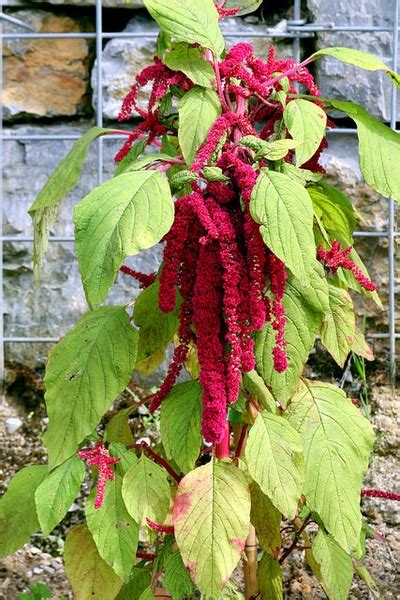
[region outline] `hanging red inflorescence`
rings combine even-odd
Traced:
[[[89,466],[97,466],[98,474],[94,506],[97,510],[103,505],[107,480],[114,480],[114,472],[110,465],[116,464],[120,459],[111,457],[105,445],[100,440],[93,449],[87,449],[79,451],[78,454],[79,458],[85,460]]]
[[[368,291],[372,292],[376,290],[377,286],[373,283],[349,257],[352,250],[351,246],[343,249],[341,244],[337,240],[333,240],[330,250],[324,250],[322,246],[318,246],[317,255],[318,259],[327,267],[333,275],[336,273],[338,268],[342,268],[351,271],[361,287]]]
[[[285,332],[285,312],[283,300],[287,275],[285,265],[267,248],[249,211],[251,197],[258,175],[251,150],[239,145],[242,136],[251,135],[264,139],[274,139],[276,123],[282,118],[283,105],[272,96],[282,88],[276,74],[288,71],[287,78],[290,93],[296,93],[296,83],[303,85],[310,94],[318,96],[319,92],[309,71],[291,59],[277,59],[272,46],[266,60],[256,57],[252,45],[240,42],[228,51],[222,61],[216,62],[208,50],[206,56],[214,66],[222,112],[211,127],[204,143],[199,149],[189,169],[200,177],[190,184],[191,192],[176,200],[174,225],[165,237],[163,262],[159,279],[159,308],[167,313],[175,309],[179,290],[180,298],[178,342],[164,383],[152,399],[150,409],[155,410],[174,385],[187,357],[192,343],[197,349],[203,395],[202,432],[207,441],[217,445],[224,436],[227,407],[238,399],[242,374],[255,368],[254,334],[270,321],[275,341],[271,357],[275,370],[282,373],[287,367]],[[124,101],[120,115],[121,120],[129,119],[134,108],[142,119],[117,155],[117,161],[127,154],[134,140],[147,135],[148,144],[165,134],[176,136],[176,123],[160,118],[160,100],[172,86],[186,92],[193,85],[183,73],[171,71],[156,57],[154,64],[144,69]],[[137,98],[139,88],[149,83],[153,85],[146,112],[138,107]],[[207,181],[203,168],[210,165],[218,167],[229,181]],[[321,170],[318,160],[325,141],[310,162],[315,170]],[[221,17],[227,14],[221,2],[216,5]],[[352,267],[353,274],[360,280],[357,271]],[[268,163],[261,161],[261,166],[268,168]]]

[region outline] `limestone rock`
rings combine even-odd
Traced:
[[[361,70],[328,57],[320,60],[316,63],[317,80],[325,97],[342,98],[354,101],[364,106],[371,114],[385,121],[390,121],[390,108],[391,84],[385,75]],[[345,0],[307,0],[307,6],[311,13],[311,21],[328,26],[378,26],[391,28],[393,22],[395,4],[394,0],[362,0],[356,3]],[[392,43],[392,32],[321,32],[316,36],[317,48],[336,46],[355,48],[375,55],[381,58],[388,66],[392,67],[391,58],[393,50]],[[400,115],[400,102],[397,106],[397,115]]]
[[[155,38],[158,32],[158,26],[149,18],[142,16],[138,16],[130,20],[124,31],[136,34],[149,34],[149,37],[144,37],[128,39],[112,39],[105,46],[102,57],[103,114],[105,118],[116,119],[123,99],[134,82],[136,74],[144,67],[150,63],[155,53]],[[265,24],[259,23],[255,17],[245,18],[225,19],[221,25],[228,47],[240,41],[250,41],[255,47],[256,53],[264,57],[268,50],[271,40],[266,37],[251,38],[252,34],[265,31]],[[94,66],[92,73],[93,103],[95,108],[97,99],[97,72]],[[291,45],[285,44],[277,44],[282,55],[289,55],[291,51]],[[139,106],[145,109],[147,93],[145,89],[144,92],[139,92]],[[241,34],[233,38],[232,34]]]
[[[36,118],[41,117],[66,117],[86,113],[90,107],[88,92],[90,41],[79,39],[17,39],[4,41],[4,68],[3,117],[8,120],[24,117]],[[12,13],[15,17],[33,26],[36,32],[80,32],[90,29],[90,23],[86,20],[57,15],[43,10],[23,10]],[[7,24],[7,30],[20,31],[19,27]]]
[[[32,244],[9,242],[4,244],[4,292],[5,336],[24,336],[57,337],[64,334],[87,308],[85,302],[76,261],[73,242],[51,243],[45,259],[41,285],[35,288],[32,276]],[[32,229],[27,210],[47,178],[72,145],[71,141],[53,141],[4,141],[4,204],[5,208],[4,235],[32,235]],[[96,144],[93,144],[78,186],[62,204],[58,221],[53,230],[54,235],[65,237],[73,235],[72,217],[73,206],[97,185]],[[6,345],[6,357],[31,366],[44,362],[49,348],[48,344],[18,344]],[[4,135],[21,133],[62,136],[81,133],[91,127],[90,122],[77,126],[14,126],[5,130]],[[109,297],[110,303],[125,303],[136,297],[139,291],[135,281],[127,275],[119,274]],[[126,262],[137,269],[146,272],[156,271],[161,260],[159,247],[144,252]],[[112,174],[114,167],[112,159],[121,142],[113,140],[103,142],[105,165],[104,174],[106,179]]]

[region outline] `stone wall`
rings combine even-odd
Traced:
[[[93,124],[96,101],[96,74],[93,40],[66,39],[60,40],[15,40],[4,43],[4,79],[3,108],[5,135],[25,134],[60,136],[80,133]],[[58,336],[66,331],[85,307],[72,243],[51,243],[44,270],[42,287],[33,287],[30,244],[6,243],[5,248],[5,323],[7,336]],[[31,225],[26,211],[49,174],[73,143],[57,139],[46,141],[16,141],[4,143],[4,210],[6,235],[32,235]],[[151,37],[138,39],[111,39],[105,42],[102,57],[102,80],[105,122],[110,124],[115,120],[121,100],[131,85],[135,73],[149,61],[154,51],[154,41]],[[362,182],[359,171],[355,137],[332,134],[329,148],[324,157],[328,175],[349,194],[366,219],[362,227],[384,230],[387,224],[387,203],[371,192]],[[95,24],[94,0],[55,0],[43,1],[3,0],[6,12],[32,26],[37,32],[93,32]],[[374,74],[358,71],[355,78],[351,67],[327,60],[317,65],[317,75],[326,96],[350,97],[363,104],[377,116],[389,120],[389,88],[386,81]],[[307,11],[311,20],[342,25],[359,23],[371,25],[390,25],[393,6],[392,0],[363,0],[357,3],[338,0],[307,0]],[[141,7],[142,1],[103,0],[105,30],[155,33],[155,26]],[[307,43],[307,54],[314,46],[347,45],[374,52],[387,61],[391,53],[391,33],[322,34]],[[73,205],[96,184],[96,149],[94,145],[78,187],[63,204],[60,218],[52,233],[62,236],[72,235],[71,219]],[[371,263],[371,273],[381,286],[383,299],[386,307],[387,273],[386,240],[359,241],[366,264]],[[48,349],[44,344],[7,344],[7,357],[33,365],[43,361]],[[225,32],[230,43],[229,33],[241,32],[246,40],[252,33],[263,31],[265,26],[256,16],[226,21]],[[284,27],[284,20],[291,17],[291,0],[286,0],[274,11],[266,1],[263,16],[268,26]],[[387,325],[387,312],[379,312],[373,305],[360,300],[358,312],[368,314],[370,329],[381,329]],[[137,292],[131,281],[120,275],[110,295],[110,300],[124,301],[132,298]],[[161,254],[158,248],[131,259],[131,264],[145,271],[154,270]],[[116,142],[104,141],[105,177],[111,174]],[[264,54],[269,44],[269,38],[256,38],[254,42],[259,53]],[[290,54],[291,48],[286,39],[278,42],[281,53]],[[3,30],[20,31],[17,26],[6,24]]]

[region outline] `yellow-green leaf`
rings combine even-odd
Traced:
[[[139,525],[145,524],[147,517],[152,521],[162,524],[168,512],[170,501],[170,487],[166,471],[143,454],[139,460],[130,467],[123,479],[122,494],[128,512],[131,516]]]
[[[196,381],[188,381],[175,385],[161,405],[161,417],[160,422],[162,442],[168,459],[173,459],[181,470],[185,473],[193,469],[200,452],[202,440],[201,429],[201,385]]]
[[[250,520],[250,498],[245,475],[233,464],[213,460],[191,472],[180,482],[174,503],[173,516],[176,540],[184,562],[200,591],[207,596],[217,598],[222,588],[238,563],[249,530]]]
[[[333,537],[320,528],[312,546],[312,550],[314,558],[319,564],[324,588],[330,600],[347,600],[353,576],[353,567],[351,558],[333,538]]]
[[[257,416],[256,420],[249,433],[245,453],[249,474],[259,485],[263,493],[267,495],[278,510],[289,519],[293,519],[296,513],[298,501],[303,490],[303,470],[299,455],[302,451],[302,442],[298,433],[285,418],[263,411]]]
[[[200,48],[187,45],[183,43],[174,46],[164,57],[164,62],[170,69],[183,72],[194,84],[204,87],[212,88],[215,77],[214,71],[211,63],[205,60],[204,53]]]
[[[35,501],[38,518],[43,533],[47,536],[52,530],[63,518],[77,496],[85,476],[85,466],[83,461],[74,455],[50,472],[37,489],[35,493]]]
[[[258,539],[263,549],[275,558],[278,556],[282,543],[280,530],[281,522],[281,514],[274,506],[268,496],[263,493],[258,485],[254,482],[250,485],[251,501],[251,522],[254,526],[256,530]]]
[[[211,127],[221,112],[221,107],[219,98],[217,93],[213,90],[201,87],[195,86],[181,98],[179,105],[179,126],[178,133],[179,143],[186,162],[190,167],[198,150],[205,140]]]
[[[367,467],[374,440],[373,432],[370,423],[355,407],[340,388],[326,383],[306,381],[301,383],[290,404],[287,414],[290,423],[299,431],[304,444],[305,476],[304,493],[309,507],[318,514],[327,530],[346,552],[359,552],[361,524],[360,501],[360,489]]]
[[[48,474],[48,469],[46,465],[34,465],[21,469],[12,479],[7,490],[0,500],[0,557],[3,557],[14,552],[28,541],[31,535],[37,531],[40,527],[35,507],[35,491]]]
[[[75,208],[74,217],[77,254],[86,297],[90,306],[95,306],[103,302],[126,256],[133,255],[156,244],[169,230],[173,221],[174,207],[166,177],[155,171],[133,171],[124,173],[105,182],[91,191]]]
[[[45,382],[46,392],[45,397],[49,421],[48,429],[43,438],[49,453],[49,461],[52,467],[61,463],[75,453],[81,443],[94,429],[103,415],[129,382],[135,361],[138,335],[135,329],[131,326],[128,314],[121,306],[99,308],[82,316],[75,325],[51,351],[46,369]]]
[[[300,166],[309,160],[316,152],[324,136],[326,126],[327,118],[326,114],[323,109],[314,103],[304,99],[294,99],[287,104],[283,114],[284,122],[292,138],[301,143],[296,148],[295,152],[296,156],[296,166]]]
[[[173,39],[191,44],[198,44],[211,50],[218,56],[223,52],[225,44],[219,26],[218,14],[216,9],[212,0],[202,0],[201,4],[196,0],[143,0],[147,9],[163,31],[171,35]]]
[[[113,481],[107,481],[103,505],[99,510],[94,507],[94,501],[97,490],[93,489],[87,501],[85,513],[88,528],[92,535],[100,555],[103,559],[126,584],[128,580],[136,554],[139,530],[137,523],[133,520],[127,511],[122,496],[122,479],[117,473]]]
[[[262,558],[258,566],[258,571],[257,575],[259,583],[260,591],[262,600],[283,600],[283,590],[282,573],[280,563],[272,558],[268,553],[265,553]]]
[[[78,525],[69,530],[66,538],[64,554],[64,560],[65,570],[76,600],[92,600],[95,598],[107,598],[107,600],[115,600],[122,585],[121,579],[116,575],[111,567],[102,559],[97,550],[94,540],[85,525]]]
[[[311,199],[304,187],[283,173],[261,169],[252,193],[250,204],[250,211],[253,218],[260,226],[260,232],[265,243],[278,258],[283,261],[295,276],[305,284],[309,284],[310,266],[315,260],[316,251],[313,233],[313,211]]]
[[[320,331],[322,343],[338,364],[343,367],[347,356],[351,349],[354,342],[355,332],[355,315],[352,300],[347,291],[329,284],[329,308],[326,313],[323,320]]]

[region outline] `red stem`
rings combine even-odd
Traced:
[[[228,458],[230,455],[230,430],[229,423],[227,420],[225,427],[225,432],[223,437],[220,443],[215,446],[215,454],[216,458],[221,459]]]
[[[266,82],[265,83],[266,86],[271,86],[282,79],[283,78],[312,62],[312,61],[316,59],[311,57],[291,68],[277,76],[271,79]]]
[[[243,425],[241,431],[234,458],[234,461],[237,462],[240,457],[247,435],[247,425]]]
[[[143,451],[157,463],[165,469],[171,476],[174,479],[178,482],[180,482],[181,478],[163,458],[155,453],[147,443],[144,441],[137,445]]]
[[[364,497],[373,497],[390,500],[395,501],[400,501],[400,494],[395,492],[388,491],[377,489],[362,489],[361,492],[361,496]]]
[[[136,554],[136,558],[145,560],[152,561],[156,558],[156,554],[143,552],[142,551],[138,551]]]
[[[220,74],[218,60],[213,55],[213,65],[214,71],[216,78],[217,88],[218,94],[220,98],[221,104],[224,110],[228,112],[229,112],[229,108],[226,101],[223,91],[222,87],[222,83]]]

